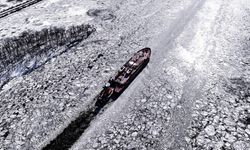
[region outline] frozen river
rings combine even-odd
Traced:
[[[0,20],[3,30],[17,30],[16,34],[29,28],[37,30],[50,25],[67,26],[72,24],[87,23],[93,25],[97,30],[90,37],[68,51],[54,58],[29,74],[14,79],[6,85],[0,93],[0,149],[41,149],[62,132],[65,127],[92,104],[93,98],[99,92],[101,87],[132,54],[141,48],[148,47],[152,49],[151,60],[148,65],[121,96],[93,120],[87,129],[71,148],[75,150],[88,149],[168,149],[183,150],[192,149],[196,150],[205,149],[246,150],[250,149],[250,65],[250,3],[246,0],[143,0],[116,0],[75,1],[63,1],[63,5],[58,1],[45,1]],[[21,16],[29,16],[30,26],[25,18]],[[32,17],[32,12],[40,15]],[[21,22],[14,20],[12,18],[19,18]],[[8,21],[9,25],[4,24],[3,21]]]

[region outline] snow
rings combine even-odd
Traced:
[[[0,0],[0,6],[1,4],[0,9],[0,11],[4,10],[15,5],[21,3],[19,2],[14,2],[16,1],[12,2],[7,2],[7,0]]]
[[[216,134],[214,126],[210,125],[205,128],[205,132],[210,136],[214,136]]]
[[[82,111],[87,108],[99,91],[101,87],[109,78],[135,51],[147,46],[152,47],[152,58],[149,64],[122,95],[114,102],[109,105],[91,122],[90,126],[82,135],[71,149],[134,149],[177,149],[181,147],[185,149],[198,147],[202,149],[209,149],[234,148],[238,150],[250,148],[248,139],[249,129],[246,119],[249,114],[249,99],[244,98],[247,93],[249,77],[249,66],[240,61],[245,60],[248,53],[243,51],[249,33],[245,30],[249,25],[248,0],[215,0],[161,1],[143,1],[139,2],[135,0],[127,1],[118,0],[102,1],[81,1],[57,0],[55,1],[45,1],[23,11],[21,18],[18,13],[3,19],[7,23],[2,23],[3,34],[7,34],[14,30],[17,34],[25,29],[40,29],[49,25],[67,26],[80,23],[90,23],[95,25],[98,30],[94,35],[71,50],[55,58],[30,74],[13,80],[3,88],[0,94],[3,110],[1,115],[0,124],[4,121],[10,124],[11,129],[7,128],[1,124],[0,129],[5,133],[10,130],[9,136],[5,139],[0,136],[1,144],[10,149],[33,149],[37,146],[41,148],[57,135]],[[88,9],[108,10],[103,14],[111,12],[115,17],[109,20],[103,20],[98,16],[85,16]],[[14,70],[13,75],[18,76],[21,70]],[[33,67],[35,62],[31,61],[28,66]],[[100,53],[105,57],[97,59]],[[88,70],[88,65],[95,66]],[[15,136],[18,140],[10,138]],[[14,28],[9,28],[11,23]]]
[[[69,16],[73,16],[86,14],[87,11],[88,10],[81,7],[77,7],[75,8],[69,8],[68,12],[66,14]]]
[[[29,7],[25,9],[21,16],[16,13],[12,14],[11,17],[4,17],[0,23],[1,27],[0,28],[2,30],[0,34],[0,38],[5,38],[9,36],[14,36],[19,34],[25,30],[40,30],[45,27],[54,26],[69,26],[74,24],[77,25],[85,23],[94,19],[86,15],[87,10],[91,9],[96,7],[97,5],[95,1],[84,0],[80,1],[60,0],[54,0],[50,1],[45,0]],[[9,27],[11,23],[11,28]]]
[[[101,138],[105,138],[109,141],[103,145],[99,145],[95,148],[101,148],[106,147],[119,149],[120,148],[136,148],[141,149],[145,148],[154,149],[176,149],[187,144],[193,148],[197,147],[205,149],[215,148],[220,149],[223,147],[229,148],[239,143],[237,142],[244,139],[245,148],[249,147],[244,133],[248,131],[240,129],[238,132],[235,128],[243,128],[233,123],[240,118],[235,118],[227,121],[227,117],[235,117],[235,110],[238,106],[235,101],[231,101],[236,97],[231,97],[223,90],[224,82],[220,77],[227,79],[235,72],[239,74],[239,71],[230,71],[233,65],[227,62],[228,70],[219,67],[219,62],[229,59],[238,63],[236,57],[229,54],[240,50],[242,42],[240,38],[230,43],[223,39],[228,38],[233,41],[233,37],[242,35],[246,32],[239,34],[239,27],[246,23],[247,19],[240,21],[244,13],[242,8],[237,0],[227,0],[221,1],[211,0],[204,3],[191,20],[175,27],[179,29],[183,25],[184,29],[180,33],[176,31],[162,33],[172,33],[174,39],[163,38],[164,36],[157,35],[152,39],[153,51],[152,61],[147,71],[151,76],[147,78],[148,73],[143,74],[143,83],[139,82],[141,77],[136,85],[142,91],[134,91],[134,86],[125,93],[126,97],[122,96],[108,108],[100,118],[108,116],[106,114],[115,112],[120,116],[110,115],[109,121],[103,121],[103,119],[97,119],[89,129],[71,149],[92,149],[91,142],[97,142]],[[126,107],[130,107],[125,111],[123,107],[116,111],[121,101],[133,103]],[[159,125],[160,134],[155,137],[146,130],[154,131],[156,125]],[[165,114],[166,120],[156,121],[162,112],[171,112],[170,115]],[[133,138],[132,134],[137,131],[142,134],[145,139]],[[163,87],[172,87],[168,90],[173,97],[168,99],[169,93],[164,93]],[[144,103],[142,103],[143,96],[152,96]],[[140,128],[145,120],[148,122],[144,130]],[[153,143],[149,148],[145,143],[146,140]],[[185,131],[190,132],[190,137],[185,138]],[[120,131],[127,131],[129,134],[121,134]],[[161,21],[155,15],[157,24]],[[231,19],[239,18],[233,24]],[[170,27],[161,22],[163,27]],[[161,43],[163,46],[153,46]],[[217,133],[222,138],[216,138]],[[152,147],[158,144],[162,147]],[[243,137],[238,139],[236,134]],[[133,95],[126,95],[128,91]],[[112,145],[112,141],[119,141]],[[155,32],[160,32],[158,27]],[[136,144],[125,144],[132,142]],[[158,50],[154,48],[163,48]],[[230,51],[231,48],[236,51]],[[163,86],[162,83],[168,83]],[[123,137],[121,141],[119,136]],[[226,130],[230,130],[229,134]],[[238,67],[243,69],[243,66]],[[185,124],[191,124],[190,126]]]

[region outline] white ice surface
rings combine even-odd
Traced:
[[[86,15],[87,10],[94,8],[96,8],[97,5],[95,1],[83,0],[79,1],[75,0],[45,0],[22,10],[19,14],[18,12],[6,17],[1,19],[0,24],[0,39],[12,36],[16,36],[25,30],[40,30],[45,27],[54,26],[67,26],[80,24],[85,23],[93,19],[93,18]]]

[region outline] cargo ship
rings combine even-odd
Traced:
[[[115,75],[110,78],[108,82],[104,85],[102,90],[97,96],[95,99],[96,100],[95,105],[97,107],[101,107],[107,104],[111,99],[114,100],[118,98],[122,93],[131,83],[147,65],[150,59],[151,53],[151,49],[149,48],[144,48],[135,53],[117,72]]]

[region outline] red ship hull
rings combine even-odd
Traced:
[[[104,105],[111,99],[117,99],[122,93],[131,83],[138,75],[147,65],[150,59],[151,53],[151,49],[149,48],[144,48],[135,53],[119,70],[113,77],[112,76],[108,82],[108,85],[104,87],[102,91],[100,93],[96,98],[96,106],[100,106]]]

